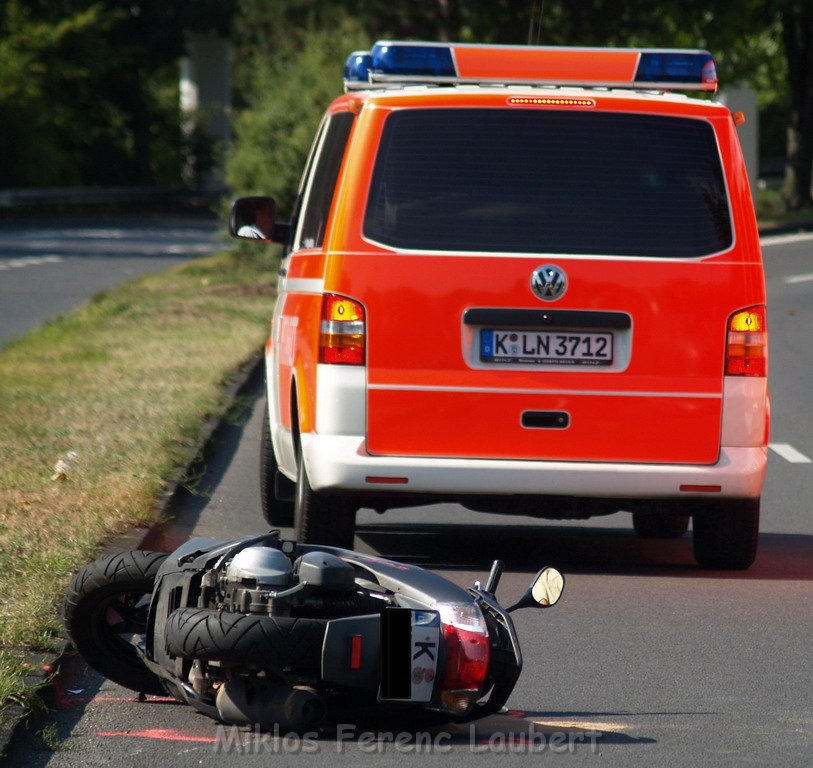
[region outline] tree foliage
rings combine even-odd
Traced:
[[[273,57],[263,64],[261,55],[255,58],[249,82],[248,106],[237,115],[234,123],[235,141],[229,164],[228,181],[240,193],[270,194],[276,198],[282,210],[289,211],[298,184],[305,158],[326,105],[335,97],[341,81],[343,64],[349,51],[369,45],[369,40],[348,18],[332,30],[300,29],[296,41],[280,41],[276,49],[285,48],[285,55]]]
[[[234,4],[226,0],[163,0],[159,2],[122,0],[5,0],[0,7],[0,186],[17,186],[148,183],[158,181],[173,183],[179,179],[180,136],[177,92],[178,76],[177,60],[183,55],[185,30],[216,27],[226,32]]]
[[[783,118],[787,136],[785,197],[791,206],[810,205],[813,158],[813,0],[658,0],[470,0],[209,0],[0,0],[0,186],[177,182],[184,150],[177,96],[178,66],[186,31],[213,29],[233,35],[237,139],[228,175],[238,190],[272,190],[289,201],[322,109],[338,89],[342,64],[349,50],[382,38],[459,40],[465,42],[556,45],[706,47],[715,54],[723,84],[747,80],[758,92],[760,108]]]

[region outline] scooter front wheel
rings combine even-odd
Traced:
[[[92,668],[114,682],[138,692],[158,695],[165,694],[166,690],[158,677],[145,666],[135,646],[136,640],[145,633],[150,599],[157,572],[166,557],[166,553],[135,550],[115,554],[95,560],[75,575],[67,592],[63,609],[64,622],[73,645]]]

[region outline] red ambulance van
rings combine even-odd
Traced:
[[[261,472],[264,514],[273,525],[294,523],[299,540],[352,546],[356,511],[455,500],[472,509],[560,519],[628,512],[639,535],[680,537],[692,519],[695,558],[705,568],[746,569],[755,557],[769,422],[765,288],[758,233],[736,126],[741,117],[707,97],[718,85],[714,61],[705,51],[515,47],[384,41],[348,59],[344,93],[331,104],[317,133],[289,224],[277,222],[272,198],[239,198],[233,206],[230,229],[236,235],[286,243],[267,354],[267,405]]]

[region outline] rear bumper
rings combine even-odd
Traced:
[[[303,434],[301,440],[309,480],[315,491],[337,490],[363,492],[378,495],[401,492],[440,495],[545,495],[585,497],[652,498],[757,498],[761,494],[767,463],[767,447],[723,447],[717,464],[709,465],[654,464],[464,459],[385,456],[372,456],[366,453],[364,437],[357,436]],[[719,493],[681,491],[680,486],[721,486]],[[369,477],[382,478],[406,478],[406,482],[391,484],[369,481]]]

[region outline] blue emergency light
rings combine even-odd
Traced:
[[[697,84],[712,83],[716,84],[717,80],[716,67],[713,57],[705,51],[642,51],[635,77],[635,84],[683,84],[690,83]]]
[[[458,73],[452,55],[452,48],[447,45],[423,45],[377,42],[371,50],[371,70],[377,75],[396,76],[457,77]]]
[[[349,56],[345,64],[344,73],[344,82],[369,83],[369,70],[371,65],[372,59],[370,51],[354,51]]]

